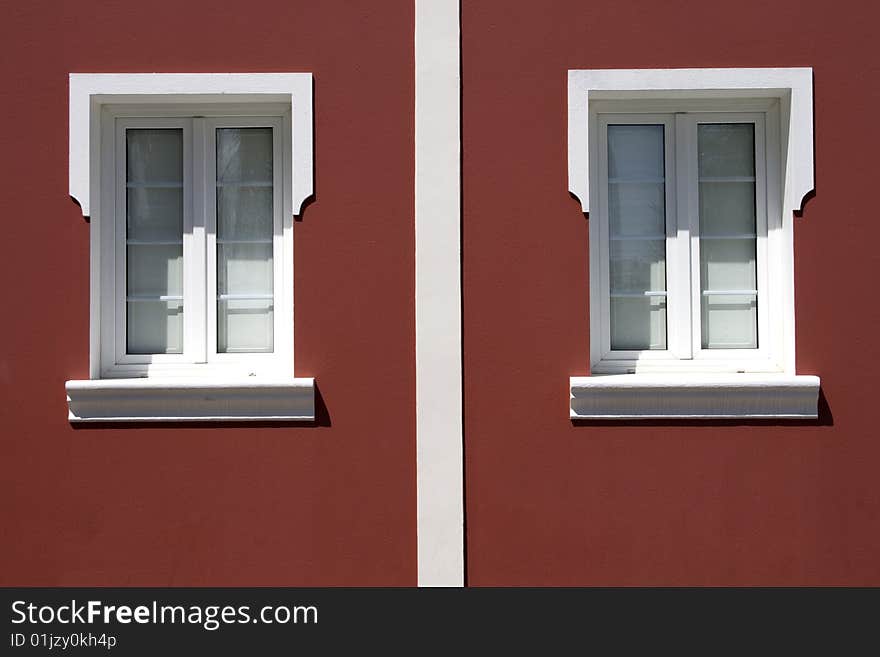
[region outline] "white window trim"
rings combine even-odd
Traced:
[[[124,242],[119,237],[121,214],[115,211],[115,221],[100,222],[101,244],[101,262],[115,262],[115,272],[109,267],[103,267],[101,286],[101,379],[152,376],[197,378],[209,375],[223,377],[249,376],[293,377],[293,337],[292,290],[284,278],[292,269],[292,216],[287,190],[282,183],[284,173],[290,169],[290,150],[283,147],[291,128],[289,105],[253,103],[249,105],[231,106],[225,104],[173,106],[143,105],[105,105],[102,110],[102,126],[104,137],[102,160],[102,208],[117,207],[124,202],[121,196],[125,184],[119,164],[124,158],[124,130],[133,127],[176,127],[184,130],[184,169],[191,182],[185,188],[189,202],[185,203],[183,250],[190,274],[185,277],[184,297],[188,299],[185,326],[184,352],[180,354],[130,355],[125,353],[124,289],[116,282],[124,280]],[[205,341],[205,335],[216,335],[216,306],[206,302],[204,290],[215,290],[216,235],[213,225],[215,198],[213,192],[214,158],[209,155],[214,149],[214,128],[223,127],[267,126],[273,128],[276,207],[273,235],[275,308],[274,319],[274,349],[272,353],[217,354],[215,342]],[[194,221],[190,214],[200,216],[204,221]],[[190,150],[201,151],[199,158]]]
[[[814,187],[812,67],[793,68],[666,69],[616,69],[568,70],[568,156],[569,190],[580,200],[584,213],[590,212],[590,194],[589,127],[590,103],[597,100],[663,99],[697,101],[704,99],[779,99],[782,129],[781,136],[784,176],[783,211],[800,211],[804,198]]]
[[[608,232],[607,165],[605,158],[599,157],[592,174],[596,177],[590,245],[591,280],[600,282],[591,295],[591,371],[595,374],[618,374],[630,372],[785,372],[785,344],[789,342],[784,310],[788,303],[784,283],[786,275],[781,259],[768,257],[768,252],[778,253],[785,247],[778,190],[778,103],[774,100],[729,100],[695,103],[640,101],[635,105],[630,101],[594,101],[590,120],[599,137],[593,145],[598,153],[606,153],[606,131],[608,124],[639,123],[663,124],[665,129],[667,236],[667,271],[668,348],[664,350],[619,351],[610,349],[610,293],[608,273],[609,236]],[[700,334],[698,256],[699,240],[696,187],[688,182],[696,172],[684,173],[696,164],[683,156],[685,152],[696,151],[692,141],[696,124],[715,121],[754,123],[758,152],[763,156],[756,158],[758,282],[760,301],[758,305],[759,334],[763,336],[759,349],[703,350],[698,342]],[[684,216],[692,219],[684,225],[679,223]]]
[[[70,193],[90,220],[90,381],[67,381],[70,421],[115,421],[310,420],[314,419],[314,380],[293,376],[293,266],[292,219],[313,191],[312,100],[312,77],[310,73],[203,74],[70,74]],[[102,259],[109,247],[102,230],[101,203],[112,190],[102,178],[109,145],[102,142],[103,122],[112,106],[113,116],[162,114],[179,109],[182,115],[251,116],[264,113],[268,105],[276,105],[289,113],[283,128],[284,153],[293,152],[292,162],[285,162],[284,175],[290,177],[284,188],[282,234],[276,234],[276,249],[281,248],[279,274],[284,282],[276,294],[276,313],[281,319],[281,331],[276,336],[276,363],[284,364],[250,377],[252,366],[238,371],[203,363],[190,369],[150,363],[147,373],[134,368],[131,375],[145,378],[130,379],[114,362],[109,368],[107,354],[102,352],[102,308],[111,303],[109,286],[102,278]],[[187,398],[187,409],[175,401]],[[279,401],[279,394],[288,396],[285,404]]]
[[[100,190],[95,184],[100,171],[100,107],[106,104],[134,104],[157,103],[163,104],[254,103],[283,103],[291,106],[293,131],[289,136],[295,157],[291,171],[292,208],[295,215],[299,215],[303,202],[313,194],[313,152],[312,73],[221,73],[69,74],[69,193],[80,205],[83,216],[90,216]]]
[[[670,361],[652,363],[653,358],[639,359],[638,373],[621,374],[633,370],[629,363],[616,370],[603,360],[601,296],[591,284],[590,305],[591,322],[590,361],[596,376],[570,378],[570,415],[573,419],[688,418],[800,418],[817,416],[819,378],[795,375],[792,211],[799,211],[804,198],[813,188],[812,97],[812,70],[808,68],[776,69],[569,70],[569,190],[580,200],[584,212],[590,212],[590,186],[598,187],[598,163],[588,141],[597,131],[597,108],[620,101],[638,101],[639,111],[673,112],[685,105],[689,111],[718,110],[719,100],[735,111],[767,111],[768,102],[778,102],[780,161],[776,172],[767,172],[783,181],[781,199],[767,199],[781,206],[781,227],[768,233],[769,262],[775,327],[772,359],[755,362],[732,371],[732,362],[697,358],[678,368],[670,368]],[[590,222],[590,280],[602,280],[601,221]],[[763,395],[742,393],[756,389],[764,390]],[[767,186],[780,190],[770,179]]]

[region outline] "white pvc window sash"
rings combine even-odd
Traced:
[[[598,114],[597,136],[599,247],[602,257],[600,295],[602,361],[654,362],[671,361],[755,362],[768,359],[768,344],[773,342],[768,298],[767,221],[767,156],[764,112]]]
[[[208,360],[212,362],[250,362],[256,357],[270,356],[274,351],[275,338],[282,332],[281,313],[276,311],[275,294],[283,288],[282,251],[282,158],[280,145],[281,119],[267,119],[260,125],[251,118],[233,119],[206,119],[207,151],[216,155],[207,159],[207,177],[216,187],[207,196],[207,286],[214,296],[209,302],[207,316]],[[265,150],[271,146],[269,159]]]
[[[608,252],[609,257],[608,283],[609,348],[615,350],[667,350],[667,298],[666,251],[667,229],[665,125],[643,118],[636,122],[609,124],[607,128],[607,165],[604,172],[607,180]]]

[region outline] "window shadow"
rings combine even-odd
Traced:
[[[813,189],[804,196],[802,200],[800,209],[794,211],[794,216],[797,218],[802,218],[806,207],[809,201],[813,199],[816,195],[816,191],[817,190]]]
[[[69,195],[70,200],[79,208],[80,214],[85,222],[86,224],[90,223],[90,217],[82,213],[82,207],[79,201],[73,196]]]
[[[578,208],[580,212],[584,219],[589,220],[589,212],[583,212],[583,205],[581,199],[574,193],[569,190],[568,192],[570,197],[578,204]]]

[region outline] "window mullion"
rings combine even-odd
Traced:
[[[192,218],[184,235],[184,267],[186,283],[186,295],[185,306],[189,315],[187,341],[188,359],[199,364],[207,361],[206,345],[206,195],[208,187],[206,183],[206,145],[204,119],[194,118],[191,123],[192,144],[191,173],[191,181],[186,187],[191,196]]]
[[[676,205],[674,209],[675,233],[675,245],[674,258],[676,275],[672,281],[670,293],[674,303],[675,350],[678,358],[692,359],[695,349],[695,340],[699,340],[698,328],[694,323],[694,291],[698,284],[697,276],[699,272],[694,270],[694,264],[699,262],[698,258],[694,259],[693,247],[698,245],[698,206],[696,194],[694,155],[695,149],[695,122],[686,114],[678,112],[675,116],[674,140]]]
[[[690,273],[690,301],[689,305],[691,334],[691,354],[693,358],[702,349],[701,294],[700,249],[700,216],[698,170],[698,154],[697,137],[698,121],[695,115],[686,116],[686,132],[687,138],[684,156],[688,169],[684,178],[688,191],[687,202],[690,231],[689,239]]]

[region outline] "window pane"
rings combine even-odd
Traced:
[[[176,241],[181,239],[183,227],[183,188],[160,188],[134,187],[127,189],[128,240],[161,241]]]
[[[271,239],[273,223],[273,189],[269,187],[242,187],[222,187],[217,189],[218,217],[218,233],[228,240],[246,240]]]
[[[666,349],[666,234],[664,125],[608,125],[608,205],[610,242],[609,265],[611,304],[610,325],[611,349],[619,350]],[[651,292],[654,296],[646,296],[644,292]]]
[[[221,128],[216,131],[217,157],[217,352],[273,352],[274,278],[273,239],[274,234],[273,143],[271,128]]]
[[[746,290],[756,290],[755,242],[754,238],[738,239],[724,239],[702,238],[700,249],[702,291],[717,291]]]
[[[222,128],[217,130],[217,183],[263,183],[271,186],[273,180],[272,141],[272,128]]]
[[[182,353],[183,347],[183,256],[182,251],[183,217],[183,130],[177,129],[126,129],[126,322],[127,354]]]
[[[702,324],[703,328],[702,347],[706,349],[757,349],[757,304],[755,295],[705,295],[702,301]]]
[[[176,128],[142,129],[126,129],[127,145],[127,183],[135,183],[166,184],[178,187],[182,186],[183,150],[182,129]]]
[[[273,348],[274,307],[271,300],[230,299],[218,301],[218,352],[224,353],[245,352],[271,352]]]
[[[628,181],[664,179],[664,125],[608,125],[608,175],[611,180],[623,179]]]
[[[700,231],[700,271],[702,346],[707,349],[757,348],[757,317],[756,220],[754,136],[754,123],[735,124],[699,124],[698,130]]]
[[[611,318],[612,334],[611,349],[616,350],[662,350],[667,348],[666,328],[667,324],[665,297],[611,297]]]
[[[701,226],[701,235],[708,236],[754,235],[756,223],[755,206],[755,182],[701,182],[699,186],[699,195]]]
[[[128,258],[127,266],[128,296],[161,295],[182,295],[182,268],[183,262],[181,245],[149,244],[130,244],[127,248]]]
[[[665,291],[666,284],[665,257],[665,240],[611,240],[610,279],[611,293]]]
[[[272,244],[222,243],[218,245],[218,294],[250,295],[271,295],[273,286],[273,271]]]
[[[617,182],[609,185],[609,214],[612,237],[635,236],[665,237],[665,187],[663,183],[653,183],[649,182],[633,183]]]
[[[129,354],[142,354],[183,353],[183,301],[161,301],[139,300],[127,302],[127,349]]]
[[[754,123],[734,123],[732,124],[700,124],[698,138],[700,177],[753,177],[755,173],[754,150]]]

